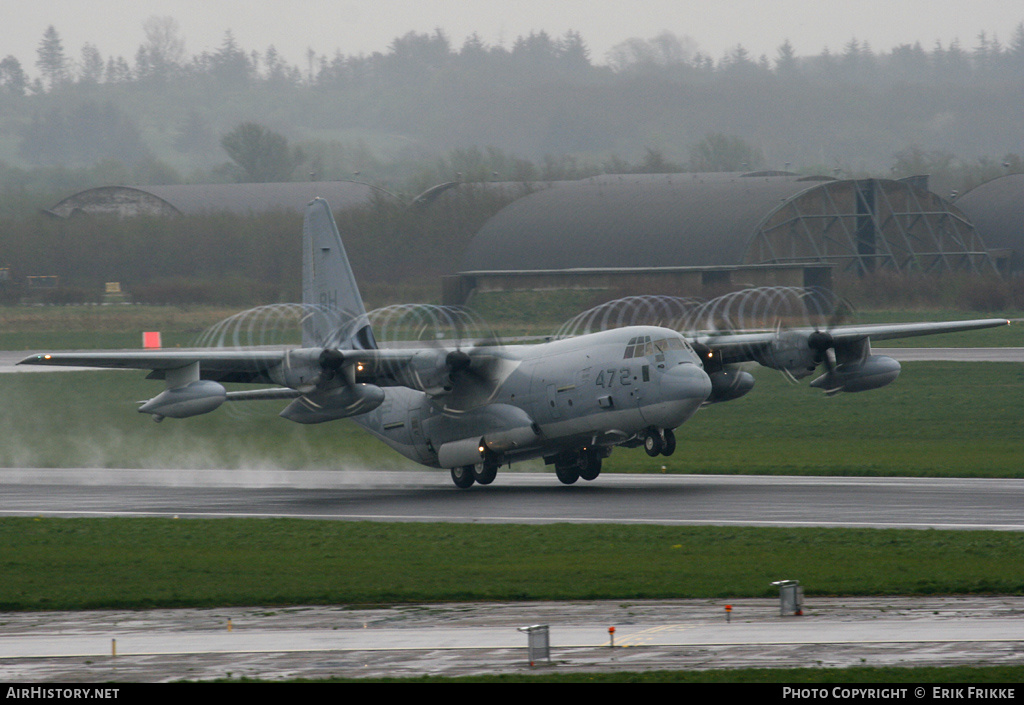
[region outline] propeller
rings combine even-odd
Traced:
[[[324,348],[319,355],[318,359],[318,363],[321,369],[321,380],[325,382],[329,382],[333,380],[344,365],[345,359],[343,352],[337,349],[329,348]]]
[[[815,352],[815,360],[817,364],[824,364],[829,373],[835,372],[835,341],[830,332],[826,331],[815,330],[807,337],[807,344],[809,348]]]
[[[500,367],[502,357],[496,354],[496,349],[500,347],[500,342],[493,336],[483,340],[474,341],[467,350],[460,346],[446,354],[445,363],[448,368],[449,389],[451,397],[446,404],[449,408],[471,408],[487,402],[493,394],[499,381]]]
[[[387,373],[395,379],[435,396],[448,395],[445,406],[471,407],[485,402],[493,394],[498,374],[496,366],[502,358],[496,353],[501,344],[497,337],[479,315],[467,308],[424,304],[399,304],[371,311],[368,315],[383,347],[400,349],[417,348],[418,352],[401,364],[385,362]]]
[[[759,349],[752,350],[754,358],[766,366],[776,369],[789,381],[795,384],[823,364],[830,374],[836,370],[836,341],[831,331],[853,310],[849,303],[827,289],[797,287],[763,287],[731,293],[710,302],[704,307],[704,311],[713,312],[716,319],[738,323],[738,331],[769,329],[774,331],[773,340]]]

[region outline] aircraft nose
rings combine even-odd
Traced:
[[[666,399],[694,401],[699,405],[704,402],[711,393],[712,387],[710,379],[703,369],[693,364],[680,364],[665,371],[662,377],[661,386]]]
[[[709,377],[700,367],[692,364],[681,364],[666,370],[660,377],[655,401],[652,399],[642,406],[642,414],[646,422],[661,428],[676,428],[692,416],[711,393],[712,387]]]

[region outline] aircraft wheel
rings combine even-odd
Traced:
[[[665,429],[663,433],[664,437],[664,445],[662,449],[661,454],[665,456],[670,456],[676,451],[676,439],[674,433],[671,429]]]
[[[475,468],[472,464],[466,466],[456,467],[451,469],[451,477],[457,488],[464,489],[471,487],[475,481]]]
[[[491,462],[485,462],[480,466],[474,466],[473,471],[473,476],[476,483],[483,485],[488,485],[492,483],[496,477],[498,469],[498,464]]]
[[[569,465],[556,464],[555,469],[556,475],[560,482],[567,485],[575,483],[580,478],[580,472],[578,468],[575,464]]]
[[[656,429],[651,429],[644,438],[644,448],[649,457],[655,457],[661,454],[664,446],[664,443],[661,436]]]
[[[600,475],[602,462],[602,457],[596,448],[581,452],[579,467],[579,477],[587,481],[591,481],[596,479]]]

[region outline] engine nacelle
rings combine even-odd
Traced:
[[[284,358],[280,363],[268,371],[269,377],[277,384],[301,391],[312,391],[321,379],[323,371],[320,358],[324,351],[319,348],[305,348],[286,351]]]
[[[221,384],[208,380],[199,380],[180,387],[170,388],[141,405],[137,411],[152,414],[158,422],[164,417],[185,418],[211,412],[220,406],[226,400],[226,390]]]
[[[777,370],[786,370],[793,378],[800,379],[811,374],[820,362],[815,351],[808,346],[808,336],[794,331],[781,331],[773,341],[762,349],[755,350],[754,359],[762,365]]]
[[[811,382],[810,386],[824,389],[829,394],[840,392],[857,392],[875,389],[891,383],[898,377],[901,367],[898,361],[886,356],[878,356],[870,355],[861,362],[843,364],[836,367],[834,372],[829,372],[817,378]]]
[[[705,404],[718,403],[733,400],[741,397],[748,393],[754,386],[755,380],[751,374],[745,371],[730,369],[722,369],[709,375],[712,385],[712,391],[706,400]]]
[[[304,395],[291,403],[278,415],[296,423],[313,424],[345,418],[366,413],[375,409],[383,403],[386,394],[380,387],[368,384],[344,385],[327,391],[319,391]]]

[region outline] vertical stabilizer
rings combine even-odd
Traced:
[[[304,220],[303,237],[303,302],[306,312],[303,321],[303,347],[337,347],[345,349],[372,349],[377,348],[362,300],[335,222],[329,206],[323,198],[316,198],[308,204]]]

